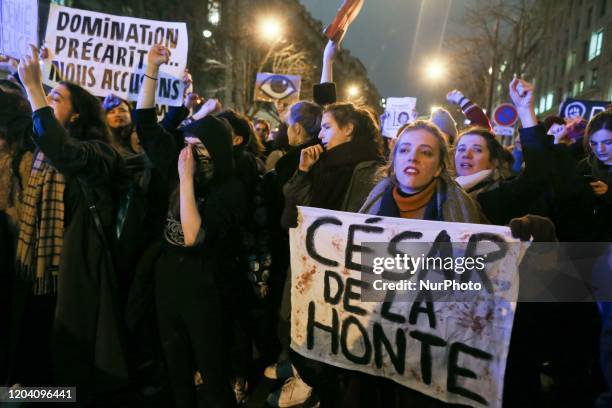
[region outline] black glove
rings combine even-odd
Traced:
[[[556,232],[555,227],[551,220],[547,218],[535,215],[527,215],[520,218],[515,218],[510,221],[509,226],[514,238],[518,238],[522,241],[528,241],[532,237],[534,242],[557,242]]]

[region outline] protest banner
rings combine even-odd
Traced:
[[[52,64],[60,75],[54,73],[49,64],[45,64],[44,83],[53,87],[60,78],[75,82],[86,88],[95,95],[103,97],[111,93],[131,101],[136,100],[145,73],[147,52],[152,45],[160,43],[169,48],[171,52],[170,62],[161,65],[157,85],[157,103],[178,107],[183,101],[183,84],[181,80],[187,62],[188,44],[186,23],[166,22],[119,16],[77,9],[51,4],[45,40],[51,54]]]
[[[506,362],[514,317],[514,305],[518,292],[518,266],[528,245],[514,240],[508,227],[399,219],[303,207],[299,207],[298,226],[290,231],[291,253],[291,348],[303,356],[335,366],[387,378],[426,395],[449,403],[494,407],[501,406]],[[489,288],[480,292],[468,302],[417,301],[411,302],[398,301],[391,290],[384,295],[385,302],[363,300],[365,291],[372,289],[366,277],[377,276],[375,257],[373,266],[364,261],[369,250],[366,243],[378,242],[385,247],[384,254],[399,255],[396,244],[408,242],[429,249],[432,256],[436,243],[444,242],[455,247],[463,247],[483,263],[480,276]],[[457,261],[453,273],[464,277],[477,275],[459,270]],[[428,271],[422,268],[416,275],[425,283]]]
[[[280,102],[288,104],[292,104],[298,101],[299,99],[301,84],[301,76],[269,73],[257,73],[254,96],[255,101],[276,102]]]
[[[357,17],[363,5],[364,0],[343,0],[339,9],[331,23],[324,29],[324,33],[329,40],[340,42],[346,33],[350,25]]]
[[[386,100],[386,107],[384,115],[383,131],[383,135],[390,138],[396,138],[398,129],[410,121],[410,118],[413,110],[416,106],[417,99],[413,97],[396,98],[392,97]]]
[[[612,103],[608,101],[604,101],[582,100],[570,98],[566,98],[561,105],[559,115],[563,118],[571,118],[579,116],[588,121],[595,115],[600,112],[605,110],[606,106]]]
[[[18,59],[25,55],[30,54],[29,43],[38,46],[38,0],[2,0],[0,3],[0,53]]]

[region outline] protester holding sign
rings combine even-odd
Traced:
[[[391,161],[387,170],[387,177],[374,188],[360,211],[364,213],[395,217],[462,222],[481,223],[485,220],[478,207],[468,195],[451,180],[446,165],[448,158],[448,147],[444,138],[438,127],[428,121],[417,121],[402,128],[391,156]]]
[[[283,187],[292,177],[298,169],[302,150],[319,144],[318,137],[321,128],[322,106],[336,102],[336,89],[333,81],[333,63],[340,49],[340,41],[328,40],[323,55],[321,83],[313,85],[313,96],[314,102],[304,100],[294,103],[286,112],[283,118],[289,147],[288,151],[276,162],[273,172],[266,174],[264,181],[268,210],[268,217],[272,239],[272,255],[274,260],[272,272],[271,287],[278,292],[272,294],[274,300],[280,307],[281,298],[280,294],[284,292],[283,288],[290,281],[286,278],[289,261],[289,239],[286,229],[280,227],[280,221],[286,205],[285,198],[283,194]],[[279,367],[283,378],[293,375],[291,364],[287,361],[289,350],[289,311],[286,307],[281,310],[279,324],[279,330],[282,349],[279,359],[280,364],[274,364],[266,368],[265,375],[275,379],[280,378],[277,374]]]
[[[382,154],[382,139],[374,115],[367,110],[348,103],[338,103],[327,106],[324,110],[319,138],[323,146],[317,144],[306,148],[301,151],[299,167],[295,174],[284,186],[286,201],[282,222],[285,227],[294,227],[297,221],[297,205],[306,205],[328,209],[356,212],[362,205],[367,195],[378,179],[384,162]],[[329,382],[331,374],[321,365],[298,359],[295,363],[298,373],[291,381],[286,383],[277,395],[269,401],[282,406],[289,401],[294,390],[300,389],[299,395],[302,402],[309,397],[312,387],[316,388],[323,404],[333,403],[333,384]],[[290,286],[285,286],[284,301],[288,301]],[[304,381],[299,377],[304,375]]]
[[[232,129],[225,120],[209,115],[184,127],[185,145],[177,159],[174,138],[157,123],[155,112],[155,87],[160,65],[168,62],[169,50],[162,45],[154,45],[149,52],[146,76],[137,102],[136,123],[143,148],[153,163],[161,170],[169,171],[167,164],[178,161],[178,181],[172,193],[167,196],[168,210],[163,233],[144,255],[139,266],[136,280],[147,283],[147,277],[154,273],[157,317],[165,357],[176,407],[195,407],[201,394],[205,406],[235,406],[236,400],[231,388],[227,333],[233,317],[225,309],[228,291],[232,286],[232,263],[237,254],[235,242],[239,242],[239,226],[243,219],[245,198],[242,184],[235,178],[232,145]],[[205,380],[202,387],[202,393],[195,393],[194,370],[198,371]]]
[[[36,366],[24,368],[25,378],[14,378],[30,385],[53,384],[79,387],[79,401],[86,404],[98,392],[124,384],[128,377],[120,341],[117,298],[113,267],[105,232],[111,229],[113,202],[112,181],[117,175],[121,157],[108,145],[109,135],[98,99],[76,84],[63,82],[46,96],[43,90],[37,48],[31,45],[32,54],[21,58],[19,72],[33,110],[34,138],[37,148],[29,181],[24,193],[17,258],[17,278],[29,283],[30,289],[19,345],[22,349],[18,355],[37,356],[31,360]],[[49,358],[53,358],[53,377],[31,379],[27,375],[43,376],[49,373]],[[50,351],[51,338],[55,347]],[[28,331],[35,326],[35,332]]]
[[[453,222],[482,223],[486,221],[476,201],[454,183],[448,174],[445,164],[448,160],[448,148],[443,136],[437,127],[429,122],[418,121],[403,128],[393,151],[386,179],[379,183],[371,193],[361,211],[372,215]],[[351,376],[353,382],[346,393],[351,403],[346,406],[387,406],[395,404],[438,407],[447,405],[405,388],[394,386],[391,382],[366,376]],[[550,225],[549,220],[531,217],[513,220],[513,233],[517,233],[522,228],[527,229],[525,237],[532,235],[542,238],[542,234],[535,234],[538,229],[544,229],[543,224]],[[377,387],[365,386],[367,380],[367,384],[376,383]]]

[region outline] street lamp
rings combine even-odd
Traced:
[[[360,93],[360,90],[358,86],[354,84],[352,85],[351,85],[347,88],[347,92],[349,96],[349,97],[353,98],[357,97]]]
[[[267,17],[261,21],[260,26],[260,33],[263,38],[267,40],[274,40],[280,37],[282,30],[281,24],[280,24],[279,20],[273,17]]]
[[[434,80],[441,80],[444,76],[446,74],[446,70],[444,64],[439,60],[431,60],[426,67],[426,74],[429,79]]]

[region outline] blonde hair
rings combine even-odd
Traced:
[[[397,185],[397,181],[394,169],[394,163],[399,144],[399,140],[404,133],[417,130],[423,130],[433,135],[437,142],[439,151],[439,166],[441,170],[440,176],[448,176],[448,171],[450,159],[448,146],[441,131],[433,122],[425,120],[418,120],[411,123],[405,124],[398,130],[396,142],[390,155],[386,171],[387,176],[393,184]]]

